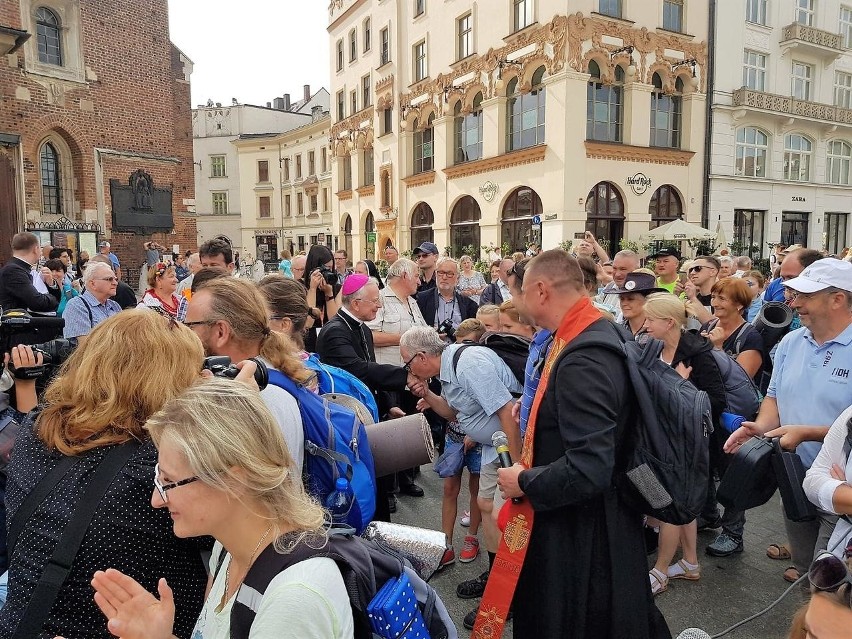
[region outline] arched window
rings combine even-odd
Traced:
[[[784,169],[784,179],[795,181],[809,181],[810,175],[810,164],[812,148],[812,144],[809,139],[800,134],[789,134],[785,136]]]
[[[754,127],[743,127],[737,131],[736,154],[736,164],[735,171],[737,176],[756,177],[766,177],[768,148],[768,134],[761,130]]]
[[[617,250],[623,237],[624,217],[624,205],[622,197],[616,187],[611,182],[600,182],[593,187],[586,198],[586,210],[587,216],[586,229],[592,232],[605,249],[610,253]]]
[[[365,218],[364,226],[365,258],[375,260],[376,250],[376,241],[377,237],[374,217],[372,212],[368,211]]]
[[[40,62],[59,66],[63,65],[61,30],[61,24],[57,14],[45,7],[39,7],[36,12],[36,24],[38,55]]]
[[[62,190],[60,159],[59,153],[51,142],[46,142],[42,147],[40,155],[40,162],[42,193],[42,200],[43,214],[59,215],[64,213],[62,205]]]
[[[342,225],[343,231],[343,245],[348,257],[353,255],[353,236],[352,238],[353,225],[351,216],[347,214]]]
[[[507,89],[508,100],[507,107],[507,151],[531,147],[545,142],[545,111],[546,91],[542,83],[546,71],[544,67],[539,67],[534,74],[532,80],[532,88],[529,92],[524,94],[519,92],[519,83],[518,78],[513,78],[509,83]]]
[[[410,227],[411,233],[411,244],[412,250],[420,245],[424,242],[434,242],[434,233],[433,229],[434,221],[434,215],[430,206],[424,202],[421,202],[416,205],[412,214]]]
[[[477,201],[471,196],[463,196],[453,208],[450,221],[451,231],[451,246],[452,254],[457,256],[466,253],[470,255],[478,255],[480,245],[480,224],[481,212]]]
[[[591,76],[587,86],[587,139],[614,142],[622,142],[623,116],[623,94],[624,72],[620,66],[615,67],[615,82],[611,84],[605,84],[602,80],[601,70],[597,62],[593,60],[589,62],[588,72]]]
[[[541,199],[535,191],[528,187],[520,187],[511,193],[504,204],[501,217],[501,244],[509,246],[510,251],[525,251],[531,241],[540,244],[539,237],[533,237],[532,224],[532,216],[543,214]]]
[[[651,146],[679,148],[680,144],[683,82],[679,77],[675,81],[675,94],[668,95],[663,92],[662,80],[659,74],[654,73],[652,82],[654,87],[651,98],[650,142]]]
[[[683,217],[683,207],[680,197],[674,187],[670,185],[663,185],[656,190],[653,194],[649,205],[650,225],[651,229],[656,228],[662,225]]]
[[[482,155],[483,135],[483,117],[481,104],[483,99],[482,93],[478,93],[474,98],[472,113],[462,115],[461,99],[456,103],[454,114],[454,132],[455,164],[464,162],[481,159]]]
[[[841,140],[833,140],[828,143],[827,163],[826,178],[829,183],[840,185],[850,185],[850,160],[852,160],[852,147],[848,142]]]
[[[433,146],[434,136],[434,131],[433,127],[434,115],[430,115],[425,127],[421,129],[417,129],[417,124],[415,121],[414,148],[414,173],[416,174],[433,170],[434,166],[434,150]]]

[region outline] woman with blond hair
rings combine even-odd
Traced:
[[[217,540],[210,560],[211,579],[206,600],[192,636],[207,639],[227,639],[231,632],[231,617],[241,585],[258,557],[290,552],[298,543],[320,549],[325,542],[323,509],[306,494],[290,454],[275,421],[257,391],[229,380],[215,379],[198,384],[166,404],[161,411],[150,418],[146,426],[159,451],[151,505],[160,512],[168,510],[174,522],[174,535],[183,538],[211,535]],[[291,565],[275,576],[265,591],[262,602],[251,625],[251,637],[321,637],[331,639],[347,639],[354,636],[354,624],[348,595],[339,569],[333,559],[316,556]],[[158,580],[159,600],[138,582],[116,569],[94,573],[95,600],[107,618],[110,632],[125,639],[171,639],[173,614],[180,611],[167,578]]]
[[[177,636],[188,638],[203,601],[206,577],[199,540],[179,539],[172,533],[168,512],[151,510],[150,501],[156,451],[144,428],[145,420],[199,378],[204,355],[202,345],[190,329],[160,315],[142,310],[126,310],[100,323],[70,357],[46,391],[44,407],[33,410],[22,424],[7,471],[6,504],[11,527],[22,525],[16,544],[10,550],[9,597],[0,614],[0,636],[12,637],[31,601],[48,614],[30,636],[110,637],[91,598],[90,580],[95,570],[114,565],[153,591],[160,575],[172,582],[180,609],[174,625]],[[92,478],[107,457],[121,453],[129,456],[99,500],[77,554],[52,606],[35,591],[50,560],[61,547],[65,529],[93,489]],[[62,466],[69,467],[51,492],[38,503],[29,497]],[[36,506],[24,521],[15,519],[29,505]],[[25,615],[31,620],[33,609]]]
[[[137,308],[151,308],[175,318],[178,312],[179,300],[175,294],[178,282],[174,266],[163,263],[158,263],[148,268],[147,283],[149,287]]]
[[[479,305],[480,296],[486,285],[484,277],[482,273],[474,269],[473,259],[467,255],[463,255],[459,261],[460,274],[459,281],[457,288],[460,294],[470,299]]]
[[[645,327],[649,338],[663,342],[661,359],[709,396],[713,421],[719,431],[719,417],[724,410],[726,399],[724,381],[720,370],[712,354],[713,344],[707,338],[684,330],[688,315],[686,302],[671,293],[653,293],[647,297],[644,309],[646,318]],[[699,580],[700,568],[697,555],[697,520],[681,526],[660,522],[659,544],[657,560],[649,575],[653,595],[666,591],[670,579]],[[676,564],[671,563],[679,545],[683,546],[683,557]]]

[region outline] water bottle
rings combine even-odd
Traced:
[[[329,494],[325,501],[325,506],[331,516],[332,524],[346,524],[349,513],[354,499],[354,495],[348,480],[344,477],[341,477],[336,480],[335,490]]]

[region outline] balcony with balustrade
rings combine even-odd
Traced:
[[[732,105],[741,109],[753,109],[787,118],[801,118],[823,122],[836,126],[852,126],[852,110],[822,103],[798,100],[790,96],[785,96],[758,91],[743,87],[733,92]]]
[[[782,28],[780,46],[784,53],[793,50],[802,51],[819,57],[828,65],[842,55],[844,51],[841,34],[827,31],[798,23],[794,23]]]

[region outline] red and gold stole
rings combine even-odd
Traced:
[[[523,498],[518,504],[507,499],[501,510],[501,519],[507,522],[503,528],[495,561],[491,570],[472,634],[470,639],[495,639],[501,636],[525,558],[534,520],[534,511],[528,499]],[[560,325],[544,365],[531,410],[523,444],[521,463],[528,468],[533,467],[533,449],[538,411],[547,388],[552,367],[565,347],[594,322],[602,318],[602,314],[592,304],[590,298],[584,297],[567,312]]]

